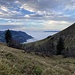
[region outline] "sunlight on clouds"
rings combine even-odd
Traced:
[[[23,16],[26,18],[27,18],[31,17],[28,15]]]
[[[5,25],[7,29],[7,25],[9,26],[13,25],[14,27],[17,26],[16,28],[13,29],[16,29],[17,28],[17,30],[24,29],[22,30],[29,29],[39,30],[46,29],[61,30],[72,24],[75,20],[75,0],[0,0],[0,26],[3,25]],[[18,25],[19,26],[21,27],[19,29]],[[1,19],[2,18],[4,19]]]
[[[19,4],[20,2],[18,0],[13,3]]]
[[[10,11],[14,14],[20,14],[20,12],[14,11]]]
[[[31,12],[35,12],[34,9],[26,4],[22,5],[20,8],[20,10],[23,9],[27,10]]]
[[[10,11],[7,9],[9,8],[3,7],[5,6],[0,6],[0,9],[6,12]]]
[[[45,21],[43,29],[47,29],[56,30],[61,30],[66,28],[72,23],[69,23],[65,21],[53,21],[51,20],[46,22]]]
[[[1,12],[0,11],[0,15],[3,15],[5,13]]]

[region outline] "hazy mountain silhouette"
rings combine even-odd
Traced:
[[[21,43],[25,42],[29,39],[33,38],[33,37],[24,32],[20,31],[16,31],[10,30],[10,31],[12,35],[13,40],[14,40]],[[5,32],[7,31],[0,31],[0,42],[5,42]]]

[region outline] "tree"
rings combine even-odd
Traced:
[[[8,29],[5,34],[5,38],[7,45],[11,45],[10,44],[12,40],[12,36],[10,30]]]
[[[64,50],[65,49],[64,45],[64,41],[62,37],[60,37],[57,43],[57,55],[60,55],[63,49]]]

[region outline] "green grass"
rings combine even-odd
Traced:
[[[44,57],[35,55],[34,53],[27,53],[22,50],[20,50],[12,48],[2,45],[0,45],[0,75],[75,75],[75,59],[73,58],[63,58],[63,56],[58,56],[46,57],[46,56]]]

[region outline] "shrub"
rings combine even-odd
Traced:
[[[37,75],[41,75],[42,71],[42,70],[39,66],[35,66],[34,69],[34,73]]]

